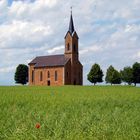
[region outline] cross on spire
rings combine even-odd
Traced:
[[[72,9],[73,7],[71,5],[70,9],[71,7],[71,15],[72,13]]]

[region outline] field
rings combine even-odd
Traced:
[[[96,87],[88,86],[82,87],[78,86],[52,87],[28,87],[16,86],[14,87],[0,87],[0,140],[33,140],[57,140],[61,139],[66,140],[118,140],[130,140],[134,139],[136,140],[140,139],[140,88],[123,86],[94,86]],[[40,123],[40,128],[36,128],[36,124]]]

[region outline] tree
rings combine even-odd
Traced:
[[[103,76],[103,72],[98,64],[95,63],[92,67],[88,75],[87,74],[87,79],[92,83],[94,83],[94,85],[98,82],[103,82],[102,77],[103,79],[104,74]]]
[[[112,74],[112,84],[121,84],[121,78],[120,73],[116,70],[114,70]]]
[[[106,83],[111,83],[112,85],[112,74],[114,70],[114,67],[111,65],[107,70],[105,79]]]
[[[22,84],[23,85],[27,83],[28,81],[28,66],[27,66],[23,64],[19,64],[16,69],[15,76],[14,78],[16,83]]]
[[[114,84],[120,84],[121,82],[121,78],[120,73],[116,70],[115,70],[113,66],[111,66],[107,69],[106,78],[105,79],[106,83],[111,83],[111,85]]]
[[[133,69],[130,67],[124,67],[124,69],[120,71],[122,81],[128,83],[130,86],[133,82]]]
[[[134,63],[132,67],[133,69],[133,80],[135,81],[133,81],[136,87],[137,82],[138,83],[140,83],[140,63],[136,62],[137,63]]]

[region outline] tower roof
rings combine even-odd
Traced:
[[[74,24],[72,14],[72,10],[71,12],[70,20],[69,27],[69,31],[71,34],[75,31],[74,26]]]

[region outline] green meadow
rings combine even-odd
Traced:
[[[136,87],[122,86],[75,86],[53,87],[39,87],[17,86],[11,87],[0,87],[0,140],[66,140],[132,140],[136,140],[140,139],[140,88]],[[40,123],[40,128],[36,128],[36,124]]]

